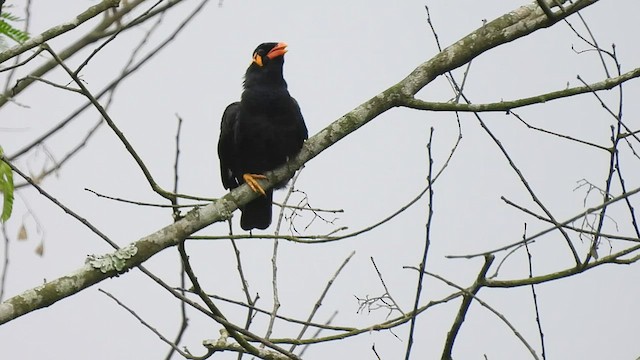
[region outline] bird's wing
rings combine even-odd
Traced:
[[[303,141],[307,139],[308,137],[308,131],[299,105],[296,99],[292,97],[292,105],[294,108],[294,112],[296,115],[298,122],[297,126],[298,126],[299,133],[300,147],[301,147]]]
[[[236,157],[235,134],[237,119],[240,107],[240,102],[236,102],[228,105],[223,114],[221,122],[220,135],[218,145],[218,153],[220,161],[220,170],[222,183],[225,189],[236,188],[239,184],[232,171]]]

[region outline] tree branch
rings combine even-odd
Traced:
[[[537,104],[542,104],[549,101],[602,90],[609,90],[629,80],[640,77],[640,68],[636,68],[619,76],[611,78],[586,86],[580,86],[538,95],[530,97],[514,100],[483,104],[470,104],[446,102],[430,102],[417,99],[413,97],[401,98],[400,105],[406,107],[420,110],[439,111],[480,112],[503,112],[526,106]]]

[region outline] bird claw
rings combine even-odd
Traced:
[[[260,174],[250,174],[246,173],[248,174],[243,174],[243,178],[246,184],[255,192],[260,193],[264,196],[266,196],[266,192],[264,190],[260,185],[256,179],[266,179],[268,178],[264,175]]]

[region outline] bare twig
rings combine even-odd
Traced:
[[[72,149],[51,167],[42,171],[35,177],[37,183],[52,173],[57,171],[68,161],[74,156],[83,148],[87,145],[90,138],[95,134],[98,129],[103,123],[101,118],[87,133],[83,139]],[[23,187],[28,186],[28,183],[20,183],[15,185],[15,189]]]
[[[20,176],[36,189],[39,193],[52,202],[66,213],[73,217],[84,225],[115,249],[119,249],[119,246],[84,218],[80,216],[62,203],[52,196],[41,187],[37,184],[28,176],[15,166],[7,159],[3,157],[0,157],[0,160],[4,161],[10,168]]]
[[[259,350],[252,345],[239,333],[236,326],[231,324],[206,294],[200,286],[199,282],[193,271],[189,262],[189,258],[184,247],[184,241],[181,241],[178,245],[178,249],[186,272],[193,286],[195,292],[205,303],[214,316],[214,320],[224,326],[227,331],[238,343],[241,347],[251,354],[255,355],[259,355]]]
[[[180,137],[182,125],[182,118],[178,115],[176,115],[178,119],[178,124],[176,132],[176,145],[174,167],[174,181],[173,192],[174,194],[178,193],[178,189],[179,173],[178,171],[179,167],[180,145]],[[181,217],[179,209],[178,198],[172,197],[170,200],[173,207],[172,210],[172,214],[174,221],[178,221]]]
[[[532,355],[534,359],[539,360],[538,356],[533,348],[520,333],[508,320],[505,316],[496,310],[487,303],[482,300],[476,295],[477,293],[472,293],[470,289],[464,289],[461,287],[436,274],[431,273],[427,272],[428,275],[440,280],[453,287],[462,291],[471,298],[490,311],[506,324],[514,334],[523,344]],[[451,353],[447,353],[448,357],[443,356],[443,359],[451,359]]]
[[[594,143],[579,139],[571,136],[550,131],[549,130],[531,125],[527,122],[518,114],[510,110],[510,114],[515,117],[530,129],[554,136],[571,141],[573,141],[585,145],[609,152],[609,148]]]
[[[588,33],[590,38],[591,38],[594,49],[597,51],[599,57],[602,64],[603,70],[604,70],[607,77],[608,78],[612,77],[611,76],[603,56],[603,52],[598,43],[595,37],[583,16],[578,11],[577,15],[580,20],[583,24]]]
[[[195,360],[208,358],[213,353],[210,349],[205,355],[198,357],[192,355],[179,349],[177,345],[169,340],[163,335],[155,328],[149,324],[133,310],[127,306],[110,293],[102,289],[97,289],[101,292],[116,302],[120,306],[136,318],[140,323],[151,331],[156,335],[164,342],[186,359],[191,359]]]
[[[176,146],[174,166],[174,183],[173,192],[177,194],[178,188],[178,183],[179,179],[178,174],[178,169],[180,150],[180,138],[182,122],[182,118],[178,116],[178,124],[176,132]],[[174,343],[179,344],[188,326],[189,318],[188,320],[186,309],[186,302],[180,302],[181,323],[177,334]],[[172,213],[174,221],[177,221],[181,218],[178,206],[178,199],[172,199]],[[184,262],[181,262],[180,277],[180,281],[181,289],[184,289],[186,285],[186,272]],[[175,350],[173,346],[169,351],[165,358],[166,360],[170,360]],[[185,294],[185,290],[179,290],[184,297]]]
[[[139,206],[143,206],[163,208],[170,208],[174,209],[185,208],[191,208],[205,205],[208,203],[201,203],[180,205],[166,204],[160,204],[144,202],[129,200],[121,198],[115,197],[110,196],[99,193],[91,189],[85,188],[84,190],[89,192],[95,195],[100,198],[103,198],[120,202]],[[216,199],[211,199],[209,200],[213,201]]]
[[[321,338],[301,339],[300,340],[291,338],[274,339],[270,339],[273,343],[294,344],[300,345],[313,344],[345,339],[374,331],[378,331],[389,330],[407,323],[414,315],[413,311],[395,318],[384,322],[342,333],[334,335],[326,336]],[[431,301],[418,309],[417,314],[419,314],[435,306],[447,303],[462,296],[464,292],[458,292],[437,300]]]
[[[259,298],[259,293],[253,299],[249,291],[249,284],[245,276],[244,271],[242,266],[241,255],[239,248],[236,243],[235,239],[231,238],[230,241],[233,248],[236,261],[236,265],[242,286],[243,291],[246,300],[246,304],[240,303],[247,306],[247,313],[244,328],[249,330],[255,314],[255,310],[254,306],[257,302]],[[232,225],[230,220],[229,222],[229,235],[233,237],[233,230]],[[243,356],[243,353],[238,353],[238,360],[241,360]]]
[[[47,44],[43,44],[44,49],[52,55],[60,65],[80,88],[84,96],[87,97],[119,139],[136,163],[144,175],[152,189],[161,196],[171,201],[175,200],[176,195],[166,191],[156,183],[147,167],[141,158],[137,153],[131,144],[118,127],[101,104],[78,77]]]
[[[471,304],[477,293],[483,285],[484,279],[486,278],[486,274],[494,259],[493,255],[487,255],[485,258],[485,262],[476,279],[476,280],[472,286],[466,290],[464,290],[463,299],[455,319],[445,341],[445,345],[441,356],[442,360],[452,360],[452,353],[455,340],[465,318]]]
[[[1,271],[0,284],[0,301],[4,300],[4,293],[7,275],[9,267],[9,259],[10,243],[8,234],[6,230],[6,223],[3,222],[0,227],[1,227],[1,231],[4,241],[4,256],[3,263]],[[0,7],[1,9],[1,4]]]
[[[38,50],[24,61],[22,63],[20,60],[20,55],[15,56],[14,61],[14,65],[4,68],[0,69],[0,72],[4,71],[11,70],[8,75],[6,79],[5,86],[3,92],[7,92],[15,74],[18,67],[30,61],[38,55],[42,50]],[[23,31],[26,33],[29,33],[29,28],[31,20],[31,8],[32,2],[31,0],[27,0],[25,6],[25,15]],[[2,4],[4,1],[0,4],[0,9],[2,8]]]
[[[338,313],[338,311],[334,311],[334,312],[330,317],[325,323],[324,326],[326,326],[330,325],[333,320]],[[319,327],[313,335],[312,338],[317,338],[320,334],[323,331],[324,327]],[[308,344],[304,346],[300,352],[299,356],[302,357],[304,354],[306,350],[310,345]]]
[[[558,227],[557,228],[565,239],[567,245],[576,263],[580,265],[580,259],[574,246],[565,230],[560,226],[551,213],[538,197],[524,176],[498,138],[493,133],[478,114],[474,113],[481,126],[499,148],[513,170],[517,175],[531,197],[532,199]]]
[[[76,69],[74,72],[77,75],[79,75],[83,68],[89,63],[91,59],[95,56],[106,46],[115,39],[117,35],[121,33],[125,28],[123,27],[118,27],[116,31],[112,34],[110,34],[108,38],[101,44],[92,51]],[[140,19],[144,17],[152,11],[156,7],[163,1],[159,0],[140,15],[135,19]],[[160,17],[160,21],[156,23],[157,25],[161,21],[162,17]],[[144,43],[147,40],[143,40]]]
[[[320,307],[324,299],[333,283],[340,273],[348,263],[355,254],[354,250],[342,263],[332,277],[328,282],[324,289],[322,293],[316,302],[311,312],[307,318],[306,322],[308,323],[312,321],[317,311]],[[296,339],[301,339],[304,334],[307,330],[309,326],[308,324],[305,324],[299,333]],[[293,352],[297,345],[293,344],[289,350],[289,351]],[[299,355],[302,356],[302,353]],[[317,335],[313,336],[316,337]]]
[[[285,207],[281,207],[276,227],[274,234],[277,238],[274,238],[273,249],[271,261],[272,267],[272,284],[273,306],[266,332],[265,337],[270,339],[273,328],[275,322],[275,318],[281,305],[279,300],[278,289],[278,278],[277,259],[279,242],[277,236],[279,235],[282,222],[284,218],[284,213]],[[302,172],[301,168],[293,178],[282,203],[286,205],[293,191],[298,178]]]
[[[526,239],[497,248],[485,252],[465,255],[448,255],[447,258],[470,258],[484,256],[509,249],[521,245],[525,242],[529,242],[558,228],[559,227],[563,227],[583,217],[584,217],[618,201],[623,200],[640,192],[640,187],[628,192],[612,198],[610,200],[595,207],[589,208],[575,216],[559,223],[555,222],[553,227],[541,231],[533,235],[527,237]]]
[[[393,310],[398,310],[401,314],[405,314],[402,310],[399,305],[391,295],[391,294],[376,263],[373,257],[370,258],[370,259],[378,277],[385,291],[385,292],[382,297],[382,298],[391,300],[390,315]],[[414,309],[414,314],[416,311],[416,309]]]
[[[288,317],[277,314],[276,318],[295,324],[307,325],[313,327],[325,330],[339,331],[343,331],[348,332],[356,329],[352,327],[340,326],[331,326],[324,324],[309,322]],[[245,308],[249,309],[255,312],[270,316],[271,312],[257,307],[254,305],[250,305],[244,302],[230,299],[220,296],[212,294],[206,294],[211,298],[232,304]],[[193,293],[193,290],[181,289],[182,290]],[[253,302],[255,303],[256,299],[254,298]]]
[[[432,144],[434,128],[430,127],[429,139],[427,144],[428,164],[427,182],[429,189],[429,202],[426,223],[425,242],[421,261],[419,265],[419,271],[414,302],[413,311],[414,315],[418,309],[422,291],[423,281],[429,247],[431,242],[431,227],[433,220],[433,191],[432,176],[433,160],[431,148]],[[417,317],[414,316],[411,320],[405,356],[405,360],[409,360],[410,358]]]
[[[531,283],[531,289],[534,306],[536,317],[536,323],[538,328],[538,332],[540,337],[541,347],[542,351],[541,354],[543,360],[546,360],[546,355],[544,339],[544,334],[542,328],[539,309],[537,298],[537,295],[535,289],[535,285]],[[529,278],[533,278],[532,263],[532,258],[527,242],[525,242],[524,245],[526,250],[528,263]],[[523,239],[526,238],[526,222],[524,226]]]
[[[635,242],[640,242],[640,237],[637,236],[633,237],[631,236],[617,235],[590,230],[583,228],[579,228],[566,224],[561,224],[563,228],[574,231],[579,234],[584,234],[592,236],[595,238],[596,236],[609,239],[617,240],[621,240]],[[502,200],[509,205],[515,207],[515,208],[540,220],[553,224],[553,221],[547,218],[513,202],[505,198],[506,197],[501,197]],[[524,245],[524,242],[520,241],[521,245]],[[529,241],[526,243],[533,243],[533,241]],[[513,249],[517,249],[517,247]]]

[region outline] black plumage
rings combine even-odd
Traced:
[[[263,43],[254,50],[252,63],[246,71],[241,101],[230,104],[223,113],[221,124],[221,131],[218,145],[222,182],[225,189],[233,189],[247,182],[252,189],[262,195],[242,207],[241,226],[243,230],[265,229],[270,225],[272,217],[272,190],[264,191],[254,179],[264,178],[263,174],[278,167],[298,153],[308,135],[307,129],[297,101],[290,96],[283,75],[284,56],[287,45],[283,43]],[[275,186],[275,188],[285,187],[286,181]]]

